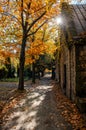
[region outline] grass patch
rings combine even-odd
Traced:
[[[0,81],[3,82],[18,82],[19,80],[19,78],[4,78],[6,79],[1,79]],[[26,78],[25,76],[24,81],[28,81],[29,80],[27,76]]]
[[[0,81],[3,82],[18,82],[19,78],[4,78],[6,79],[1,79]]]

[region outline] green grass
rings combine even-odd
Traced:
[[[6,79],[1,79],[0,81],[3,82],[18,82],[19,80],[19,78],[4,78]],[[24,80],[25,81],[29,80],[28,77],[25,77]]]
[[[3,82],[18,82],[18,78],[4,78],[6,79],[1,79],[0,81]]]

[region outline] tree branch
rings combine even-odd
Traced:
[[[11,14],[7,12],[3,12],[5,13],[1,13],[2,15],[11,16],[13,18],[15,18],[22,26],[22,24],[19,20],[18,18]]]
[[[27,35],[27,37],[32,35],[36,33],[48,20],[45,21],[33,32]]]
[[[27,34],[28,33],[35,23],[43,17],[46,13],[46,11],[42,13],[38,18],[34,20],[27,30]]]
[[[21,0],[21,8],[22,10],[21,15],[22,23],[21,21],[22,25],[22,28],[24,28],[24,22],[23,11],[23,0]]]

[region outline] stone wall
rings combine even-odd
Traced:
[[[66,54],[65,53],[65,47],[66,46],[62,45],[61,51],[60,64],[60,76],[61,88],[64,89],[63,85],[64,87],[64,67]]]
[[[61,51],[60,64],[60,81],[61,87],[65,95],[67,95],[68,98],[70,98],[70,52],[67,46],[64,44],[63,46],[62,44]]]
[[[56,74],[55,77],[56,80],[59,84],[60,80],[60,76],[59,63],[59,52],[57,52],[57,55],[55,57],[55,69],[56,67],[55,74]]]
[[[70,74],[70,51],[67,47],[66,52],[66,81],[67,79],[66,86],[66,94],[69,99],[70,97],[70,81],[71,83]]]
[[[64,93],[65,94],[66,94],[68,98],[72,99],[74,101],[76,100],[76,96],[86,96],[86,45],[74,45],[70,48],[72,49],[68,49],[66,45],[62,45],[61,48],[60,66],[60,81],[61,87]]]
[[[70,52],[70,75],[71,79],[70,82],[71,80],[70,85],[70,98],[74,101],[76,97],[76,88],[75,90],[76,84],[76,61],[75,50],[75,46],[72,46]]]
[[[84,44],[80,45],[76,45],[76,95],[80,97],[86,97],[86,45]]]

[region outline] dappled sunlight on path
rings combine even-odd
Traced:
[[[12,111],[11,115],[9,116],[8,117],[3,125],[2,129],[0,130],[58,130],[72,130],[70,124],[67,123],[60,115],[59,111],[56,110],[56,108],[55,103],[53,98],[52,89],[53,85],[50,79],[50,75],[46,75],[45,77],[41,79],[38,85],[30,88],[27,91],[27,96],[20,101],[15,107]]]

